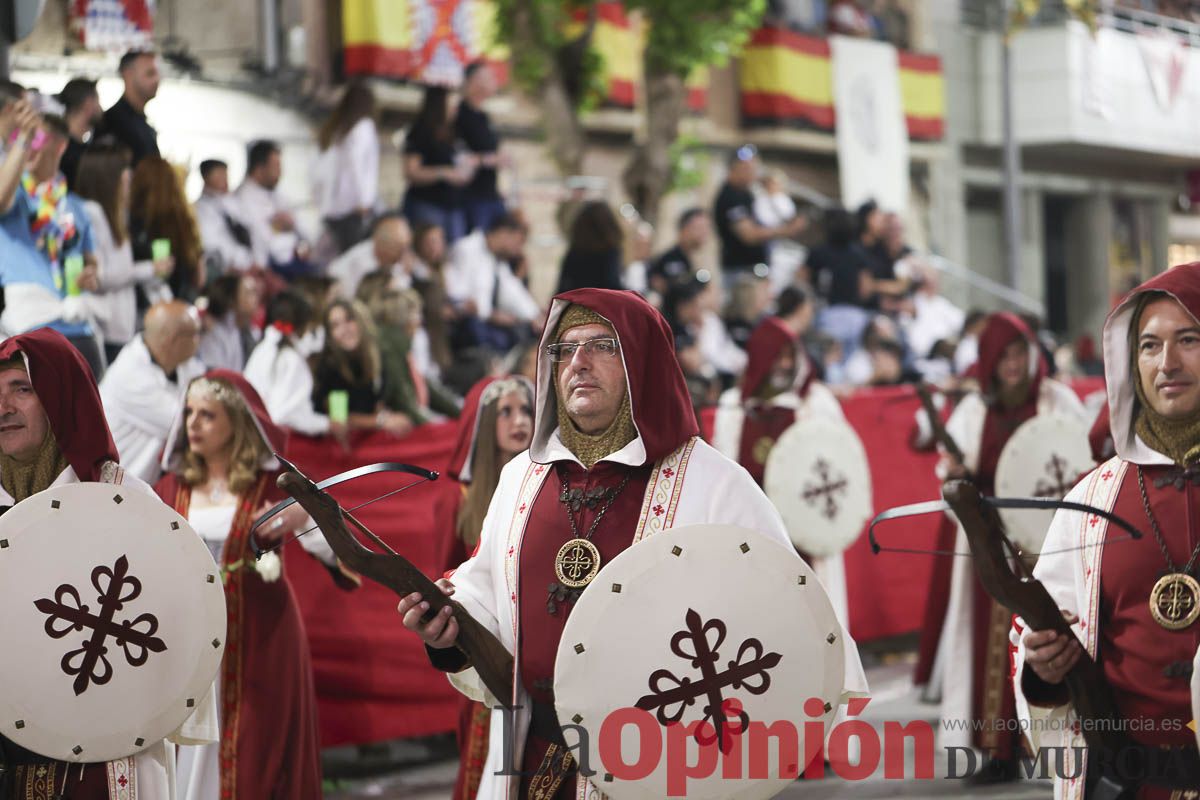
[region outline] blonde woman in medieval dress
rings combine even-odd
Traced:
[[[260,396],[239,373],[216,369],[190,383],[163,455],[164,476],[155,487],[160,497],[186,518],[210,547],[225,584],[228,618],[225,652],[215,688],[219,718],[219,744],[180,748],[180,796],[189,800],[256,800],[269,797],[302,800],[322,797],[316,700],[309,650],[296,600],[279,555],[273,552],[256,561],[250,537],[255,536],[261,548],[271,548],[308,526],[309,518],[296,505],[278,515],[255,534],[250,533],[255,519],[284,497],[273,481],[280,466],[273,453],[282,451],[286,437],[271,419]],[[299,541],[332,570],[337,571],[337,561],[321,536],[306,536]]]
[[[473,555],[478,543],[484,520],[503,467],[516,455],[528,448],[532,435],[533,386],[525,377],[514,376],[501,379],[487,378],[477,383],[468,393],[459,425],[457,443],[446,471],[450,480],[439,483],[442,487],[434,506],[435,529],[439,536],[439,567],[449,577],[454,569]],[[488,750],[491,711],[487,706],[463,696],[461,700],[457,735],[460,752],[460,764],[452,800],[473,800],[477,793]]]

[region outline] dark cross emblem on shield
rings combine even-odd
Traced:
[[[845,494],[848,485],[844,476],[836,476],[832,473],[831,466],[825,459],[821,458],[814,463],[814,470],[818,479],[816,483],[806,483],[801,497],[810,505],[815,505],[823,502],[824,506],[821,512],[826,519],[833,520],[839,512],[839,507],[835,495]]]
[[[652,693],[641,697],[636,704],[637,708],[647,711],[655,710],[658,721],[663,725],[679,723],[686,709],[702,697],[706,700],[703,722],[711,725],[715,733],[708,735],[703,724],[697,727],[694,737],[702,746],[717,742],[722,752],[729,753],[733,745],[732,734],[744,732],[749,724],[749,715],[743,710],[736,710],[740,725],[731,729],[726,712],[731,707],[723,693],[726,688],[742,689],[753,695],[761,695],[770,688],[771,678],[769,672],[782,660],[779,653],[764,653],[764,647],[758,639],[748,638],[741,643],[736,658],[728,662],[725,672],[718,671],[719,651],[727,635],[726,624],[718,618],[703,622],[697,612],[689,608],[685,617],[686,628],[673,634],[670,646],[672,652],[701,671],[699,681],[689,677],[680,678],[668,669],[655,670],[647,681]]]
[[[58,640],[73,631],[90,629],[91,633],[80,648],[69,651],[59,663],[64,674],[76,676],[73,685],[75,694],[80,695],[92,684],[105,685],[113,677],[113,668],[107,657],[108,649],[106,642],[110,636],[123,649],[126,661],[133,667],[139,667],[147,661],[149,652],[164,652],[168,646],[159,638],[155,637],[159,623],[154,615],[145,612],[132,620],[115,621],[116,614],[142,593],[141,581],[128,573],[129,565],[126,556],[122,555],[111,569],[103,565],[95,567],[91,574],[92,585],[99,594],[97,612],[93,613],[88,605],[82,605],[79,591],[70,584],[62,584],[56,589],[54,601],[46,598],[34,601],[37,609],[48,616],[44,628],[50,637]]]
[[[1039,497],[1051,497],[1057,499],[1063,498],[1074,485],[1073,475],[1069,471],[1069,463],[1057,454],[1053,454],[1048,462],[1044,467],[1044,477],[1038,480],[1034,489],[1034,496]]]

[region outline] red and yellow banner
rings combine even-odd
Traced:
[[[482,59],[493,63],[502,82],[507,81],[509,53],[507,47],[495,44],[495,6],[488,0],[343,0],[342,13],[344,53],[344,70],[347,75],[367,75],[418,80],[426,83],[456,85],[461,81],[463,67],[476,60]]]
[[[827,40],[773,28],[761,28],[754,34],[741,59],[740,76],[742,115],[747,122],[775,124],[782,122],[800,123],[831,131],[836,123],[830,47]],[[910,139],[940,140],[944,130],[944,82],[939,57],[900,51],[899,56],[900,91]]]
[[[597,18],[592,37],[592,46],[603,58],[607,90],[605,101],[608,105],[624,108],[632,108],[636,105],[637,93],[642,85],[643,73],[643,53],[645,45],[645,28],[631,20],[620,1],[606,0],[597,5]],[[702,67],[694,70],[687,82],[689,110],[699,112],[707,108],[708,70]],[[581,13],[577,18],[577,24],[582,23]]]

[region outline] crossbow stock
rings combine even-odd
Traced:
[[[450,607],[460,629],[455,646],[464,653],[486,687],[499,702],[508,708],[512,702],[513,657],[496,637],[469,614],[463,606],[443,593],[439,587],[404,557],[397,553],[338,503],[325,489],[352,479],[382,472],[403,472],[416,475],[425,480],[437,480],[437,473],[404,464],[373,464],[358,468],[315,484],[291,463],[277,456],[286,469],[278,477],[276,485],[291,497],[263,514],[254,524],[252,533],[269,518],[296,502],[309,514],[337,557],[350,569],[390,589],[402,598],[417,591],[430,606],[425,619],[430,619],[446,606]],[[347,521],[386,552],[376,552],[364,547],[346,525]]]
[[[1119,516],[1082,503],[1044,498],[995,498],[982,495],[973,481],[953,478],[942,485],[943,500],[885,510],[870,523],[868,536],[873,553],[895,552],[969,556],[985,591],[997,603],[1023,618],[1028,628],[1038,631],[1050,630],[1079,642],[1058,604],[1025,564],[1020,549],[1009,540],[998,512],[1000,508],[1074,510],[1104,518],[1126,531],[1131,539],[1142,538],[1140,531]],[[1080,642],[1081,656],[1062,681],[1081,725],[1081,732],[1089,748],[1112,758],[1125,751],[1133,743],[1120,724],[1121,716],[1108,683],[1100,667]],[[876,540],[875,527],[885,520],[951,510],[961,522],[970,549],[969,553],[941,552],[885,547]],[[1137,786],[1104,774],[1095,788],[1096,796],[1105,800],[1127,800],[1136,794]],[[1042,555],[1065,551],[1043,551]]]

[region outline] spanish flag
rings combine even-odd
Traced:
[[[374,75],[384,77],[418,80],[449,74],[446,66],[464,67],[470,62],[481,59],[492,63],[500,82],[508,81],[509,49],[496,41],[496,6],[489,0],[342,0],[344,70],[347,75]]]
[[[746,122],[762,124],[797,123],[832,131],[836,121],[833,91],[831,52],[827,39],[801,35],[785,30],[767,27],[755,32],[741,59],[740,76],[742,114]],[[900,51],[899,56],[901,96],[910,139],[941,139],[944,129],[944,84],[939,57]]]
[[[603,57],[607,90],[605,100],[606,104],[622,108],[631,108],[636,105],[637,95],[643,84],[643,55],[645,47],[645,27],[633,23],[620,2],[605,0],[596,6],[597,19],[590,45]],[[707,68],[701,67],[694,70],[687,80],[688,99],[687,104],[689,110],[698,112],[706,109],[709,77]],[[574,26],[580,30],[586,12],[576,12]]]

